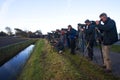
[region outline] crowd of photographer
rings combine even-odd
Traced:
[[[118,41],[118,37],[117,32],[116,25],[115,21],[108,17],[106,13],[103,13],[99,15],[100,19],[99,21],[91,21],[87,19],[86,21],[85,19],[85,24],[78,24],[78,30],[76,30],[70,25],[69,24],[67,29],[64,29],[58,30],[51,32],[53,33],[48,33],[48,39],[49,41],[59,53],[63,53],[64,49],[68,48],[70,49],[70,53],[74,55],[75,55],[75,51],[78,50],[79,50],[84,53],[86,50],[87,49],[88,56],[89,60],[93,60],[94,52],[93,48],[95,44],[96,45],[99,44],[101,49],[101,52],[103,60],[103,66],[101,67],[105,68],[105,72],[111,72],[112,68],[111,67],[110,53],[110,46],[116,42]]]

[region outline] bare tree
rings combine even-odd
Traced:
[[[5,28],[8,34],[8,35],[12,35],[12,31],[10,27],[7,27]]]

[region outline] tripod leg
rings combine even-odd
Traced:
[[[103,56],[102,47],[101,42],[99,45],[101,54],[102,64],[104,64],[104,61]]]

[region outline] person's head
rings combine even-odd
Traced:
[[[61,29],[61,34],[64,35],[65,31],[64,33],[64,29]]]
[[[70,25],[68,25],[68,30],[72,29],[72,26]]]
[[[99,16],[101,21],[105,22],[106,20],[107,22],[107,18],[108,18],[106,13],[101,13],[103,14],[99,14],[101,15]]]
[[[91,23],[91,21],[87,19],[86,21],[85,19],[85,24],[88,25],[92,24]]]

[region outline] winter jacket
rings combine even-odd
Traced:
[[[72,28],[69,32],[69,38],[71,39],[75,39],[77,34],[77,31],[76,30]]]
[[[104,22],[104,25],[100,24],[97,26],[102,33],[103,35],[103,44],[106,45],[111,45],[116,42],[118,41],[118,37],[117,32],[116,25],[115,21],[111,19],[108,17],[106,22]]]
[[[87,26],[86,25],[85,29],[84,33],[85,31],[85,39],[88,41],[94,41],[95,39],[95,29],[94,25],[90,24],[87,29]]]

